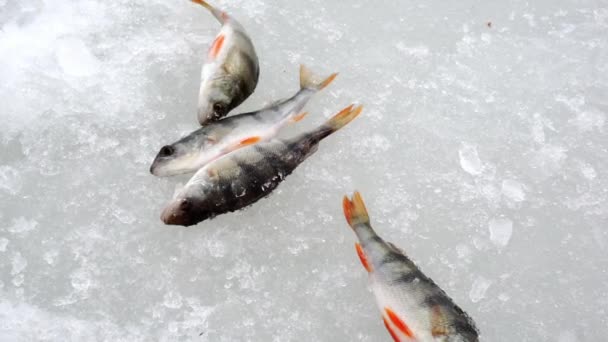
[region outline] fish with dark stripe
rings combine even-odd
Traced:
[[[160,216],[165,224],[189,226],[222,214],[238,210],[250,205],[271,193],[295,168],[316,151],[320,141],[350,122],[359,115],[362,109],[361,105],[354,109],[352,105],[344,109],[318,128],[290,139],[275,139],[239,149],[206,165],[198,171],[194,175],[184,187],[165,208]]]
[[[455,304],[449,296],[417,267],[404,253],[391,243],[383,240],[372,228],[364,202],[359,193],[357,191],[351,199],[344,197],[343,204],[344,213],[347,221],[361,242],[355,244],[355,248],[364,267],[368,272],[372,288],[386,328],[395,342],[415,341],[424,342],[475,342],[479,341],[478,332],[472,319],[459,307]]]

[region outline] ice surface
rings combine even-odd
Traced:
[[[364,194],[375,227],[381,235],[402,248],[475,319],[485,341],[603,341],[608,334],[608,205],[608,120],[608,4],[601,0],[477,1],[330,1],[292,2],[244,0],[214,2],[239,19],[253,38],[261,62],[259,89],[237,111],[251,110],[296,92],[298,63],[305,63],[318,74],[341,73],[334,83],[310,102],[307,119],[288,128],[286,136],[316,125],[353,101],[366,105],[360,118],[333,136],[269,197],[251,208],[185,229],[161,225],[160,209],[189,177],[158,179],[147,172],[157,149],[196,128],[195,113],[201,62],[219,26],[205,10],[186,0],[180,1],[0,1],[0,275],[0,341],[388,341],[364,272],[353,248],[354,237],[341,214],[341,197],[357,188]]]

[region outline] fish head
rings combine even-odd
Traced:
[[[204,199],[196,197],[178,197],[168,204],[164,209],[161,215],[161,220],[168,225],[172,225],[191,226],[210,218],[214,216],[211,211],[207,210]]]
[[[212,81],[202,87],[199,97],[198,112],[198,120],[201,125],[204,125],[210,122],[216,121],[227,115],[232,109],[238,105],[233,83],[229,79],[221,78]]]
[[[165,177],[190,172],[196,170],[199,155],[197,150],[183,144],[175,143],[170,145],[166,145],[161,148],[157,154],[150,168],[150,172],[154,175],[160,177]]]

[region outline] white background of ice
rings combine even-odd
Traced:
[[[401,247],[475,319],[485,341],[599,341],[608,336],[608,150],[606,119],[608,84],[608,3],[595,0],[561,1],[321,1],[291,2],[248,0],[214,2],[239,19],[254,39],[262,67],[257,93],[236,111],[252,110],[297,90],[297,65],[304,62],[321,74],[339,70],[341,76],[309,106],[310,115],[290,132],[319,124],[327,116],[355,100],[367,106],[362,117],[323,143],[318,152],[285,181],[273,195],[248,209],[186,229],[163,226],[158,218],[162,206],[185,177],[157,180],[147,170],[159,147],[196,128],[195,107],[201,61],[219,26],[205,10],[186,1],[4,1],[0,1],[0,299],[0,341],[67,340],[147,341],[151,340],[240,341],[370,341],[389,340],[353,248],[354,237],[341,217],[341,196],[357,188],[364,194],[377,232]],[[489,224],[496,219],[512,221],[512,234],[504,246],[491,241]]]

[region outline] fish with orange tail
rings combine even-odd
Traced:
[[[352,198],[344,197],[343,208],[346,220],[357,236],[359,242],[355,244],[356,251],[364,267],[368,272],[372,288],[386,328],[395,342],[475,342],[479,340],[478,332],[473,321],[461,308],[457,306],[447,294],[418,268],[402,251],[376,234],[371,225],[367,210],[360,194],[356,191]]]
[[[202,68],[198,105],[198,120],[201,125],[217,120],[225,116],[232,110],[248,98],[256,88],[259,76],[259,64],[257,55],[252,42],[242,26],[233,17],[202,0],[190,0],[209,10],[218,21],[222,24],[222,28],[209,49],[206,61]]]
[[[162,213],[161,218],[165,224],[174,225],[190,226],[219,215],[244,208],[267,196],[290,174],[304,161],[317,150],[320,141],[338,130],[356,118],[362,110],[361,106],[355,107],[351,104],[322,125],[311,131],[288,139],[275,139],[241,148],[223,157],[205,165],[198,171],[194,175],[184,187],[165,208]]]

